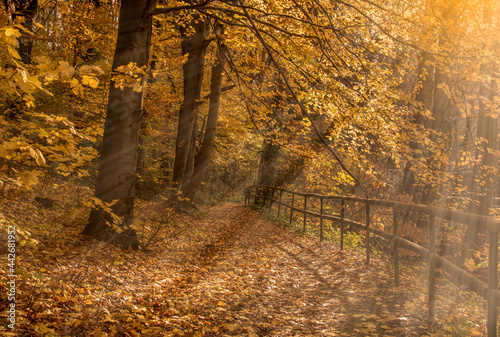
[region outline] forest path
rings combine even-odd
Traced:
[[[179,214],[165,218],[170,220],[163,229],[171,232],[166,239],[152,246],[150,252],[125,250],[80,235],[82,224],[61,227],[37,245],[20,246],[17,267],[27,271],[41,271],[37,277],[23,276],[17,284],[20,293],[16,300],[18,329],[13,333],[7,332],[5,326],[0,326],[0,335],[11,336],[92,336],[96,337],[115,336],[183,336],[187,337],[210,336],[445,336],[444,329],[437,325],[431,327],[438,333],[430,333],[425,302],[425,272],[418,276],[404,266],[399,289],[393,287],[392,275],[393,269],[386,259],[372,258],[371,266],[366,266],[363,255],[349,249],[340,252],[337,247],[296,233],[269,220],[258,211],[234,204],[204,206],[198,216]],[[157,216],[157,209],[150,204],[143,203],[138,205],[138,214]],[[437,312],[445,319],[450,316],[440,307]],[[153,222],[143,217],[144,224],[155,226]],[[7,292],[6,286],[0,283],[0,292]],[[0,311],[6,308],[5,302],[0,301]],[[450,308],[458,307],[452,299]],[[0,277],[6,272],[0,269]],[[468,320],[476,323],[464,313]]]
[[[258,212],[245,207],[229,204],[220,204],[206,209],[194,225],[203,235],[195,235],[187,241],[190,249],[180,256],[177,262],[189,266],[180,279],[170,285],[171,289],[169,298],[174,301],[176,297],[184,303],[184,312],[210,318],[210,325],[204,324],[202,318],[190,323],[190,330],[194,332],[201,330],[208,335],[283,336],[420,336],[428,334],[428,325],[425,321],[425,311],[412,308],[409,298],[410,294],[406,288],[393,288],[392,269],[386,262],[376,259],[367,267],[362,257],[349,250],[341,252],[334,246],[303,236],[281,227],[266,219]]]

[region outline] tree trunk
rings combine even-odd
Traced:
[[[185,190],[188,185],[191,178],[193,174],[194,168],[196,151],[197,147],[198,131],[198,109],[196,109],[192,128],[191,141],[189,146],[189,150],[185,169],[184,174],[181,185],[180,184],[179,189],[184,193]]]
[[[498,148],[498,117],[495,117],[494,105],[487,104],[494,101],[496,95],[498,95],[498,87],[493,79],[488,82],[484,81],[480,84],[479,93],[479,107],[477,121],[475,164],[473,168],[472,181],[472,202],[470,208],[471,212],[487,216],[489,215],[489,210],[493,205],[493,201],[498,183],[498,155],[496,152]],[[478,243],[478,234],[486,232],[486,228],[477,224],[472,223],[467,226],[466,233],[464,237],[464,243],[465,247],[464,252],[464,257],[473,257],[473,251],[474,245]],[[492,79],[498,78],[499,71],[494,62],[487,58],[483,58],[481,65],[481,72],[484,78],[490,77]],[[487,5],[483,7],[484,15],[484,20],[486,24],[492,24],[491,16],[493,12],[492,8]],[[500,46],[497,41],[493,41],[491,47],[493,56]]]
[[[218,118],[223,79],[223,70],[225,63],[223,45],[219,45],[217,51],[217,60],[215,65],[212,70],[210,90],[210,99],[209,108],[205,131],[203,141],[200,149],[197,155],[193,174],[185,191],[184,195],[192,201],[194,200],[206,171],[208,167],[210,155],[211,154],[214,142]]]
[[[278,163],[280,146],[271,140],[264,140],[264,144],[261,156],[259,169],[258,174],[258,180],[257,185],[264,185],[273,186],[275,185],[277,168]],[[261,205],[265,203],[265,199],[257,197],[253,202],[257,205]],[[270,190],[266,189],[267,190],[261,190],[260,194],[268,197],[272,194]]]
[[[105,203],[116,202],[111,208],[114,214],[122,218],[119,226],[124,229],[120,234],[110,226],[112,219],[111,215],[100,207],[96,207],[91,211],[88,223],[83,233],[101,240],[110,241],[125,248],[129,247],[138,248],[139,242],[136,232],[129,228],[133,220],[133,209],[135,194],[137,153],[143,103],[143,91],[137,92],[129,87],[123,89],[117,88],[111,83],[103,138],[103,142],[96,185],[95,196]],[[118,34],[112,69],[135,62],[138,67],[147,66],[152,32],[152,18],[150,14],[156,5],[156,0],[122,0],[120,10]],[[141,81],[145,85],[145,75]]]
[[[492,208],[498,182],[498,160],[496,152],[498,147],[497,143],[498,133],[498,119],[492,116],[484,101],[488,99],[492,100],[498,90],[493,89],[495,85],[492,80],[489,87],[485,83],[481,84],[480,91],[479,108],[477,120],[476,149],[475,157],[476,162],[473,168],[472,181],[472,201],[470,207],[470,212],[488,216],[491,206]],[[478,234],[487,232],[485,226],[471,222],[467,227],[464,239],[465,250],[464,251],[464,257],[469,258],[473,256],[472,253],[474,246],[478,244]],[[483,65],[482,70],[486,72],[487,67]]]
[[[4,4],[7,10],[9,10],[9,7],[12,3],[14,5],[15,11],[12,15],[13,22],[17,17],[23,17],[24,21],[22,25],[27,31],[32,32],[33,28],[33,20],[38,10],[38,0],[11,0],[13,1],[4,0]],[[19,40],[19,48],[18,48],[21,59],[24,64],[31,64],[32,60],[32,53],[33,41],[27,33],[21,31],[22,35]]]
[[[189,176],[185,173],[189,170],[188,166],[193,136],[193,130],[196,130],[196,120],[203,80],[208,31],[208,22],[197,15],[193,15],[192,20],[190,25],[180,26],[180,31],[182,39],[181,46],[183,55],[188,55],[188,60],[183,64],[184,87],[184,99],[179,113],[178,128],[176,143],[176,148],[173,177],[173,181],[179,190],[185,185],[184,180],[185,176],[189,181]],[[191,34],[190,28],[194,29],[194,34]]]
[[[483,215],[489,215],[489,210],[492,206],[496,190],[498,175],[498,163],[496,151],[498,147],[498,120],[494,115],[495,112],[488,108],[487,101],[493,101],[495,95],[499,92],[493,80],[489,83],[482,83],[479,92],[479,108],[477,120],[477,125],[476,142],[477,146],[475,155],[476,163],[473,169],[473,174],[472,191],[475,195],[471,207],[471,212]],[[484,74],[489,74],[493,78],[497,78],[494,70],[487,64],[483,64],[481,68]],[[478,233],[477,226],[469,226],[477,229],[471,229],[474,235]]]
[[[422,85],[417,89],[415,99],[422,103],[424,109],[429,110],[432,115],[432,119],[419,114],[415,118],[414,123],[423,125],[426,129],[436,131],[429,137],[436,143],[445,143],[445,147],[448,148],[448,140],[447,131],[452,129],[449,125],[450,108],[451,104],[449,97],[440,86],[449,82],[448,77],[435,65],[430,65],[426,62],[432,61],[428,53],[424,52],[418,66],[418,76],[421,81],[417,85]],[[404,168],[402,183],[399,192],[410,195],[414,201],[418,203],[429,204],[436,200],[439,196],[437,189],[431,184],[427,184],[422,188],[418,188],[415,174],[412,169],[412,165],[409,161]],[[422,155],[427,157],[427,165],[430,171],[435,175],[440,175],[446,168],[447,158],[433,158],[429,154],[429,149],[422,148],[417,142],[413,142],[410,147],[415,150],[420,148]],[[454,21],[456,17],[456,0],[451,0],[445,7],[439,8],[444,19],[448,21]],[[440,28],[437,44],[437,50],[447,50],[446,44],[449,39],[448,33],[445,26]],[[444,151],[441,156],[445,154]]]

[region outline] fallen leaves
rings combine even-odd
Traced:
[[[23,258],[18,261],[25,275],[20,274],[19,331],[32,336],[56,335],[123,336],[330,336],[397,336],[448,334],[452,324],[461,324],[455,317],[449,325],[433,331],[427,322],[425,314],[425,292],[410,287],[419,281],[418,273],[410,274],[405,270],[407,285],[396,290],[392,285],[392,266],[376,259],[371,266],[366,266],[362,258],[353,251],[338,252],[336,247],[294,234],[267,221],[257,212],[239,206],[222,204],[208,208],[198,218],[183,216],[182,221],[187,224],[174,240],[157,244],[149,253],[124,251],[112,246],[78,237],[78,228],[64,228],[66,235],[59,238],[46,227],[46,238],[42,237],[39,244],[23,247]],[[481,328],[474,327],[471,333],[484,332]],[[56,214],[56,210],[44,210],[45,214]],[[26,209],[17,209],[19,214],[27,214]]]

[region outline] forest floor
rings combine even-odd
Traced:
[[[404,268],[400,287],[393,287],[393,268],[387,258],[374,258],[368,267],[362,255],[351,249],[339,251],[337,247],[300,234],[276,224],[257,211],[240,205],[226,203],[203,207],[197,216],[177,215],[173,225],[176,233],[147,252],[125,251],[78,235],[82,227],[70,223],[61,223],[64,232],[47,229],[47,237],[34,244],[20,245],[16,264],[20,270],[16,298],[17,314],[15,331],[8,329],[6,321],[6,284],[0,284],[2,296],[0,334],[26,336],[419,336],[484,335],[484,322],[476,322],[477,307],[462,309],[456,300],[472,300],[456,290],[451,297],[446,292],[438,293],[437,323],[429,324],[427,316],[424,272],[417,268]],[[41,215],[33,209],[31,215],[31,224]],[[18,205],[17,212],[29,212],[25,205]],[[2,268],[0,275],[6,277],[6,268]],[[10,202],[9,209],[17,207]]]

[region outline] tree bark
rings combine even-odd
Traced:
[[[263,148],[261,155],[259,168],[258,175],[258,180],[257,185],[263,185],[274,186],[276,181],[276,175],[279,157],[280,145],[274,143],[272,139],[270,140],[265,139],[264,143]],[[266,200],[264,198],[256,197],[254,201],[255,205],[260,205],[264,204]],[[260,194],[268,197],[272,194],[270,190],[266,189],[267,190],[261,190]]]
[[[192,177],[190,178],[189,183],[184,193],[185,197],[189,198],[193,202],[209,164],[209,160],[214,143],[220,105],[220,99],[222,90],[223,76],[223,69],[225,64],[224,47],[223,45],[219,45],[217,50],[216,63],[212,70],[210,90],[210,99],[209,108],[205,131],[203,141],[199,151],[196,157],[195,166]]]
[[[181,46],[183,55],[188,55],[188,60],[183,64],[184,87],[184,97],[182,105],[179,112],[178,129],[176,143],[176,148],[173,177],[173,181],[179,190],[186,186],[185,177],[189,182],[189,176],[187,173],[190,163],[189,159],[193,136],[193,130],[196,130],[197,114],[201,92],[204,72],[206,48],[208,43],[206,39],[209,31],[208,22],[197,15],[193,15],[192,20],[190,25],[180,25],[180,31],[182,39]],[[190,35],[192,31],[188,28],[194,29],[194,34]]]
[[[179,188],[184,194],[184,192],[193,174],[195,162],[195,157],[197,148],[198,132],[198,114],[199,112],[197,107],[196,109],[194,119],[192,127],[192,131],[191,138],[187,160],[183,178]]]
[[[13,22],[17,17],[23,17],[24,21],[22,25],[27,31],[31,32],[33,29],[33,20],[38,10],[38,0],[14,0],[10,1],[8,0],[4,0],[4,4],[8,12],[10,6],[14,4],[15,11],[12,15]],[[22,32],[23,36],[20,37],[19,42],[19,46],[18,48],[21,59],[24,64],[31,64],[32,60],[32,56],[33,40],[29,38],[28,33]]]
[[[123,89],[117,88],[111,82],[104,131],[102,148],[95,191],[95,196],[106,203],[118,200],[111,208],[114,214],[123,217],[119,225],[124,230],[119,234],[109,223],[113,221],[111,215],[103,209],[96,207],[91,211],[88,223],[82,233],[101,240],[110,241],[125,248],[129,247],[138,248],[139,242],[136,232],[128,227],[133,223],[133,210],[135,194],[137,154],[143,104],[143,91],[137,92],[129,87]],[[118,35],[113,63],[113,69],[123,65],[134,63],[139,67],[147,66],[152,32],[152,18],[150,14],[155,7],[156,0],[122,0],[120,9]],[[145,85],[145,75],[141,81]]]
[[[492,116],[493,111],[488,108],[485,100],[492,101],[494,96],[499,92],[495,84],[492,80],[490,83],[482,83],[479,90],[479,109],[477,118],[476,149],[475,158],[477,163],[473,166],[472,183],[472,198],[470,208],[470,212],[488,216],[490,209],[493,205],[494,198],[497,192],[498,180],[498,158],[496,152],[498,148],[498,118]],[[487,232],[487,228],[483,224],[469,223],[464,238],[464,258],[472,258],[475,245],[480,244],[478,234]],[[488,64],[483,63],[481,67],[483,73],[492,75],[491,78],[497,78],[498,74],[493,74],[496,70],[491,68]]]

